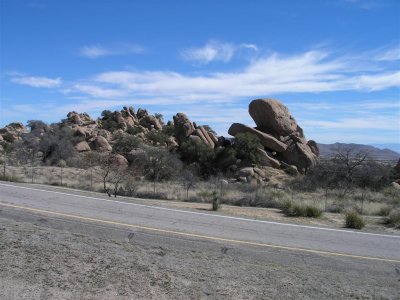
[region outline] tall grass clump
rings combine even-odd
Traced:
[[[387,225],[395,228],[400,229],[400,209],[393,209],[386,218],[385,223]]]
[[[322,212],[318,207],[311,205],[299,204],[289,200],[290,201],[285,201],[281,208],[282,211],[286,216],[291,217],[302,217],[317,218],[321,217],[322,213]]]
[[[359,215],[357,211],[351,210],[352,211],[347,211],[345,214],[345,226],[346,228],[361,229],[365,226],[365,222],[363,218]]]

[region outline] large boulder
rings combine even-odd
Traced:
[[[111,145],[108,142],[103,136],[98,136],[94,138],[94,139],[90,144],[90,146],[92,150],[96,150],[102,152],[107,151],[111,151],[112,149]]]
[[[79,143],[75,145],[75,149],[79,152],[84,152],[91,151],[91,149],[89,145],[86,141],[83,141],[79,142]]]
[[[280,141],[271,135],[250,127],[243,124],[237,123],[233,123],[229,129],[228,132],[230,135],[235,136],[239,133],[250,133],[255,135],[259,138],[262,145],[272,151],[280,152],[285,151],[287,147],[286,144]]]
[[[113,163],[120,169],[124,169],[128,167],[128,160],[123,156],[119,154],[115,154],[113,157]]]
[[[281,164],[278,160],[270,156],[266,151],[262,149],[258,149],[259,153],[258,153],[260,160],[261,165],[268,166],[278,169],[280,168]]]
[[[302,136],[302,130],[297,124],[294,118],[290,114],[287,107],[277,100],[271,99],[256,99],[251,102],[249,106],[249,112],[251,116],[255,122],[257,126],[261,131],[272,134],[276,136],[285,136],[291,134],[295,132],[299,132],[299,135]]]
[[[306,144],[299,142],[294,142],[283,152],[278,154],[281,159],[285,162],[291,165],[295,165],[301,173],[305,173],[311,167],[315,166],[318,162],[318,156],[313,153],[310,147]]]
[[[177,139],[179,144],[180,144],[188,137],[192,134],[195,129],[193,124],[189,119],[184,113],[178,113],[173,117],[174,123],[174,134]]]

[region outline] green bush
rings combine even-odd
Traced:
[[[257,164],[260,163],[259,150],[262,146],[260,141],[258,137],[250,133],[240,133],[235,136],[235,138],[233,146],[236,151],[238,158],[243,159],[251,163]]]
[[[345,213],[345,227],[350,228],[358,229],[362,229],[365,225],[365,221],[364,220],[356,211],[349,211]]]

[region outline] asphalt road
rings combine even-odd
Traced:
[[[92,223],[106,227],[121,227],[148,233],[160,235],[195,239],[204,241],[223,242],[227,244],[261,248],[282,250],[301,255],[305,253],[321,256],[333,256],[359,260],[388,262],[392,264],[400,264],[400,236],[361,232],[346,230],[296,225],[216,215],[211,213],[179,210],[141,204],[143,201],[124,201],[111,199],[94,194],[89,197],[87,193],[25,184],[2,183],[0,185],[0,209],[12,209],[71,221]]]

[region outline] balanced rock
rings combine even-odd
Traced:
[[[290,114],[286,106],[281,103],[280,101],[272,99],[256,99],[251,102],[249,106],[249,113],[255,122],[257,126],[261,131],[279,136],[285,136],[301,130],[298,130],[298,126],[294,118]]]
[[[287,147],[285,143],[283,143],[271,135],[250,127],[243,124],[237,123],[233,123],[229,129],[228,132],[230,135],[235,136],[239,133],[251,133],[255,135],[259,138],[262,145],[267,148],[273,151],[280,152],[285,151]]]

